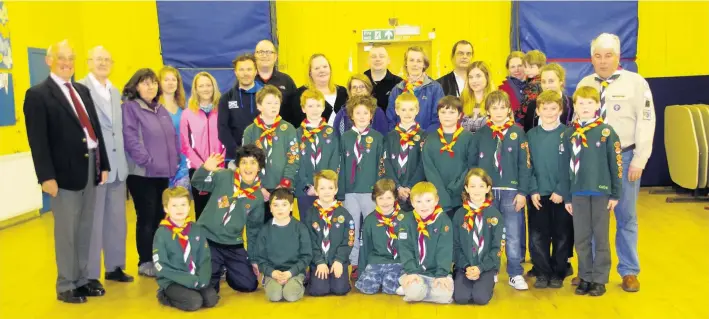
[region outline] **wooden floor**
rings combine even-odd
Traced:
[[[0,231],[0,318],[257,318],[460,318],[708,318],[709,312],[709,213],[701,203],[665,204],[665,195],[650,195],[643,189],[638,207],[640,229],[641,291],[633,294],[623,292],[620,287],[620,276],[615,272],[616,260],[614,256],[608,292],[602,297],[575,296],[568,279],[562,289],[534,289],[530,280],[530,291],[518,292],[506,284],[507,275],[502,273],[491,303],[485,307],[452,305],[406,304],[400,297],[382,295],[366,296],[353,291],[346,297],[305,298],[297,303],[267,303],[262,288],[251,294],[236,293],[222,283],[222,298],[216,308],[187,313],[159,305],[155,297],[157,286],[154,280],[136,276],[136,282],[127,284],[110,282],[105,284],[107,294],[80,305],[69,305],[57,301],[54,288],[56,273],[53,240],[53,216],[49,214],[22,224]],[[137,275],[137,255],[134,243],[135,215],[129,202],[128,274]],[[611,248],[615,234],[614,220],[611,219]],[[532,265],[527,263],[524,269],[529,269]]]

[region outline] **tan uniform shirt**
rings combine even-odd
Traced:
[[[636,73],[625,70],[620,70],[620,76],[607,86],[605,95],[606,117],[606,123],[611,125],[620,138],[621,146],[625,148],[635,144],[634,156],[631,162],[631,166],[644,169],[648,159],[651,154],[656,121],[653,99],[648,83],[643,77]],[[578,84],[577,88],[583,86],[590,86],[596,88],[600,93],[601,87],[600,82],[596,81],[597,74],[592,74],[582,79]]]

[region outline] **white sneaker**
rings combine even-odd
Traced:
[[[496,273],[494,276],[494,282],[497,283],[498,283],[498,276]]]
[[[517,275],[517,276],[510,278],[508,284],[518,290],[528,290],[528,285],[524,279],[522,275]]]
[[[399,286],[396,290],[396,294],[400,296],[404,296],[404,290],[402,286]]]

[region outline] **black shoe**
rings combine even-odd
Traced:
[[[75,304],[87,302],[87,298],[79,293],[76,289],[72,289],[72,290],[65,291],[57,294],[57,299],[66,303],[75,303]]]
[[[531,278],[537,277],[536,276],[536,270],[534,266],[526,273],[526,277]]]
[[[76,289],[79,294],[86,297],[96,297],[105,295],[105,290],[99,281],[94,279],[90,279],[88,284],[87,284]]]
[[[537,276],[536,281],[534,285],[535,288],[541,288],[539,289],[547,288],[549,284],[549,280],[547,276],[543,275],[539,275],[541,276]]]
[[[605,285],[604,284],[592,283],[590,287],[589,294],[591,296],[602,296],[606,291]]]
[[[133,282],[134,278],[131,276],[124,273],[122,269],[119,267],[114,270],[114,271],[110,272],[106,272],[104,277],[106,280],[110,280],[120,282]]]
[[[588,294],[590,289],[591,283],[589,282],[587,282],[581,279],[581,281],[575,291],[575,294],[580,295],[584,295]]]
[[[559,288],[563,287],[563,279],[556,277],[552,277],[550,281],[549,282],[549,288]]]

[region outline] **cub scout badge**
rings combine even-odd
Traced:
[[[610,129],[608,128],[606,128],[602,130],[602,136],[607,137],[610,135]]]
[[[326,133],[328,134],[332,134],[333,132],[333,128],[329,127],[326,129]]]
[[[340,215],[337,219],[337,222],[340,223],[344,223],[345,219],[344,216]]]
[[[512,132],[510,135],[510,139],[512,140],[516,140],[518,136],[516,132]]]
[[[416,142],[420,141],[421,138],[420,135],[415,135],[413,138],[414,141]]]
[[[614,146],[616,154],[621,154],[620,142],[616,141],[614,144]]]
[[[444,232],[448,232],[449,230],[449,226],[446,225],[444,228]]]
[[[606,142],[607,138],[604,136],[601,137],[601,142],[604,143]]]
[[[281,131],[286,131],[288,127],[286,124],[282,124],[280,127]]]
[[[403,221],[404,217],[404,216],[403,214],[399,214],[397,217],[398,222],[399,221]]]
[[[317,222],[313,222],[312,227],[317,231],[319,231],[319,224]]]
[[[212,176],[213,172],[210,172],[208,176],[206,177],[204,181],[206,182],[204,183],[211,183],[213,180]]]
[[[490,220],[490,223],[494,226],[496,226],[498,223],[498,219],[496,217],[492,217]]]
[[[226,195],[221,197],[218,200],[218,208],[225,208],[229,207],[229,201],[227,196]]]
[[[367,142],[365,143],[370,143],[370,145],[373,141],[373,137],[369,136],[367,136],[365,140]]]
[[[245,209],[248,209],[246,210],[250,209],[251,205],[249,204],[245,204]]]
[[[405,232],[400,232],[397,237],[402,240],[406,240],[408,236],[409,235]]]
[[[601,146],[601,142],[599,141],[597,141],[596,144],[597,148]]]

